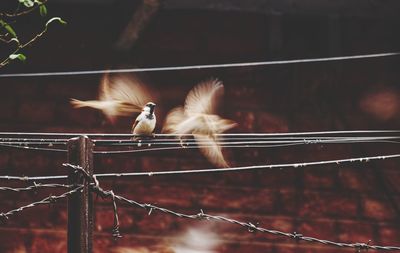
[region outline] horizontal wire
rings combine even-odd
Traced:
[[[127,147],[135,146],[148,146],[141,149],[127,150],[123,150],[93,151],[94,154],[109,155],[117,154],[136,153],[144,152],[163,151],[169,150],[192,149],[205,148],[214,147],[215,144],[217,144],[222,148],[261,148],[284,147],[300,145],[321,144],[343,144],[366,143],[384,143],[399,144],[400,142],[396,141],[382,140],[377,140],[358,140],[350,141],[352,140],[340,141],[333,140],[331,141],[323,141],[319,140],[315,141],[309,141],[283,142],[287,144],[279,144],[280,142],[276,142],[276,144],[261,145],[263,142],[254,143],[248,142],[244,142],[239,146],[237,142],[236,145],[231,144],[228,142],[220,144],[218,142],[214,143],[209,143],[209,145],[201,144],[194,142],[189,144],[185,143],[184,146],[180,145],[180,142],[174,143],[175,147],[170,147],[148,148],[153,144],[149,144],[151,143],[140,145],[136,144],[132,145],[131,144],[127,145],[120,144],[114,146],[129,146]],[[19,149],[40,151],[53,152],[68,152],[64,149],[50,148],[34,147],[24,144],[23,145],[19,144],[15,145],[7,144],[1,144],[0,142],[0,146]],[[111,145],[105,145],[108,146],[113,146]]]
[[[255,138],[253,141],[238,141],[234,142],[227,138],[222,139],[222,141],[209,141],[205,139],[201,140],[190,140],[172,139],[172,141],[165,141],[162,139],[132,141],[133,140],[94,140],[95,146],[100,146],[104,147],[109,146],[132,146],[143,147],[142,149],[110,151],[94,151],[94,153],[101,154],[116,154],[157,151],[164,150],[177,150],[181,148],[202,148],[211,147],[216,144],[222,147],[237,148],[247,148],[280,147],[307,144],[329,144],[364,143],[368,142],[383,143],[399,143],[395,141],[388,141],[391,140],[400,139],[400,136],[387,136],[381,137],[319,137],[315,138],[311,137],[287,137],[286,139],[277,137],[282,140],[274,140],[275,138],[266,139],[263,137],[259,137],[265,139],[260,141]],[[28,149],[44,151],[67,152],[66,149],[34,147],[28,145],[45,145],[51,147],[55,145],[66,145],[67,143],[58,142],[52,143],[45,140],[37,142],[36,138],[34,142],[4,141],[0,141],[0,146],[24,149]],[[177,145],[177,147],[159,148],[145,148],[152,145]],[[277,144],[275,145],[260,145],[262,144]],[[232,139],[243,140],[240,138],[234,138]],[[195,147],[190,147],[191,144]]]
[[[400,136],[396,137],[377,137],[355,138],[337,138],[327,139],[319,138],[321,139],[309,138],[301,138],[294,140],[283,139],[281,140],[240,140],[235,141],[228,139],[223,139],[219,141],[215,141],[204,138],[205,139],[185,140],[181,140],[179,139],[171,141],[145,141],[141,142],[133,141],[128,141],[102,142],[96,141],[96,146],[125,146],[123,145],[132,146],[161,145],[174,145],[178,144],[187,145],[205,145],[209,144],[228,145],[260,144],[279,144],[296,143],[317,144],[322,143],[322,144],[339,142],[341,143],[352,142],[375,141],[396,140],[400,139]]]
[[[231,133],[215,134],[215,136],[230,137],[247,136],[259,137],[282,136],[290,137],[293,136],[297,136],[337,134],[368,134],[391,133],[400,133],[400,130],[348,130],[344,131],[326,131],[304,132],[298,132],[276,133]],[[129,138],[137,137],[141,137],[141,135],[129,134],[105,133],[60,133],[52,132],[54,133],[46,132],[0,132],[0,136],[51,136],[74,137],[82,136],[95,137],[131,137]],[[155,137],[181,137],[188,136],[192,138],[193,134],[155,134]]]
[[[4,187],[0,187],[0,191],[6,191],[17,192],[32,191],[45,188],[71,188],[75,186],[75,185],[56,184],[47,184],[35,183],[34,181],[34,184],[30,186],[22,188]]]
[[[67,152],[67,150],[61,149],[45,148],[34,147],[24,146],[14,145],[0,144],[0,146],[12,148],[21,149],[31,150],[44,151],[61,152]]]
[[[206,148],[215,147],[212,145],[201,145],[199,146],[187,146],[181,147],[183,146],[170,147],[148,148],[139,149],[133,150],[126,150],[104,151],[93,151],[94,154],[104,155],[115,154],[139,153],[145,152],[164,151],[192,149]],[[224,148],[263,148],[282,147],[286,147],[300,145],[304,145],[304,143],[291,143],[287,144],[281,144],[259,145],[219,145],[219,147]]]
[[[48,72],[26,73],[18,73],[0,74],[0,78],[11,77],[29,77],[52,76],[93,75],[91,74],[118,73],[124,73],[147,72],[166,71],[189,70],[195,70],[215,68],[247,67],[256,66],[276,65],[289,64],[300,63],[323,62],[331,61],[350,60],[358,59],[375,58],[394,56],[400,55],[400,52],[390,52],[388,53],[369,54],[345,56],[333,57],[315,58],[287,60],[267,61],[254,62],[234,63],[221,64],[199,65],[176,66],[168,67],[137,68],[113,69],[94,70],[74,71]]]
[[[302,167],[320,165],[335,164],[339,164],[349,162],[366,162],[374,160],[379,160],[399,158],[400,154],[394,154],[392,155],[387,155],[373,156],[352,158],[332,160],[319,161],[311,162],[291,163],[277,164],[271,164],[251,166],[247,166],[224,168],[196,169],[198,170],[181,170],[165,171],[143,172],[121,173],[109,173],[95,174],[95,176],[99,178],[114,177],[137,176],[144,176],[167,175],[193,174],[204,173],[230,172],[250,170],[269,169],[281,169],[291,167],[295,168]],[[30,177],[26,176],[21,177],[19,176],[15,176],[1,175],[0,180],[8,180],[31,181],[41,181],[46,180],[65,179],[69,176],[66,175],[46,176],[34,176]],[[66,163],[64,166],[71,165]]]
[[[240,144],[269,143],[291,143],[297,141],[297,142],[318,143],[326,141],[334,141],[338,140],[345,141],[370,140],[379,140],[400,139],[400,136],[374,136],[370,137],[360,136],[322,136],[310,137],[307,136],[303,137],[226,137],[219,140],[211,141],[206,138],[187,139],[167,138],[158,139],[120,140],[113,139],[111,140],[93,140],[96,146],[112,146],[156,144],[163,145],[174,145],[183,143],[187,144],[196,143],[196,144],[215,143],[223,145],[226,144]],[[57,145],[66,145],[69,140],[61,139],[40,139],[32,138],[34,139],[20,138],[0,138],[0,144],[7,145],[50,145],[48,146]],[[235,140],[239,142],[232,142]]]
[[[185,144],[214,144],[214,143],[222,145],[227,144],[254,144],[258,143],[262,144],[285,143],[322,143],[338,141],[344,142],[349,141],[359,141],[389,140],[400,139],[400,136],[390,136],[386,137],[337,137],[307,138],[309,137],[301,138],[262,138],[264,137],[256,138],[224,138],[220,140],[210,140],[207,138],[201,138],[185,140],[181,139],[161,139],[139,140],[94,140],[95,146],[110,146],[139,145],[174,145],[183,143]],[[54,142],[49,140],[37,141],[24,141],[14,140],[4,141],[0,140],[0,144],[5,145],[17,145],[21,146],[26,145],[46,145],[50,146],[55,145],[66,145],[68,141],[56,141]]]
[[[183,146],[169,147],[147,148],[131,150],[125,150],[93,151],[94,154],[105,155],[121,154],[136,153],[148,152],[174,150],[188,149],[211,148],[215,145],[195,145],[193,146]],[[316,144],[318,143],[309,143],[300,142],[296,143],[279,144],[255,145],[219,145],[220,148],[270,148],[285,147],[305,145]],[[365,141],[343,142],[330,142],[326,144],[346,144],[367,143],[381,143],[400,144],[400,142],[392,141],[381,141]],[[324,144],[324,142],[320,142],[319,144]]]
[[[83,188],[83,186],[79,186],[71,190],[60,195],[51,195],[39,201],[34,202],[24,206],[5,212],[0,213],[0,218],[4,218],[8,219],[9,217],[10,216],[23,211],[27,209],[35,207],[39,205],[41,205],[53,203],[60,199],[66,198],[67,197],[79,191]]]
[[[201,169],[191,170],[185,170],[165,171],[143,172],[121,173],[112,173],[96,174],[97,178],[111,177],[136,176],[145,176],[168,175],[196,174],[203,173],[230,172],[251,170],[268,169],[273,169],[278,168],[280,169],[292,167],[295,168],[301,167],[321,165],[334,164],[338,164],[350,162],[366,162],[374,160],[380,160],[387,159],[400,158],[400,154],[395,154],[391,155],[385,155],[353,158],[345,159],[330,160],[310,162],[295,163],[277,164],[263,165],[247,166],[224,168]]]

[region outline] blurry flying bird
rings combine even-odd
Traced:
[[[211,79],[211,80],[200,83],[193,88],[188,94],[185,101],[184,107],[179,107],[175,108],[169,112],[164,123],[163,132],[171,133],[179,135],[192,134],[204,156],[212,163],[218,166],[225,167],[229,167],[223,156],[220,145],[218,143],[221,138],[217,136],[217,135],[230,129],[236,126],[236,123],[230,120],[224,119],[215,114],[218,100],[223,94],[224,88],[223,83],[216,79]]]
[[[110,76],[109,74],[105,74],[102,79],[99,89],[99,96],[98,100],[93,100],[83,101],[75,99],[71,99],[71,104],[76,108],[88,107],[97,109],[102,111],[111,122],[115,122],[115,117],[120,116],[132,116],[132,114],[141,112],[135,121],[132,127],[132,133],[140,135],[151,135],[154,130],[156,122],[156,118],[154,114],[155,104],[152,102],[147,102],[152,100],[150,94],[152,94],[148,89],[139,79],[132,75],[121,74]]]

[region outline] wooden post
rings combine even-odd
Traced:
[[[77,173],[71,169],[68,175],[68,184],[75,184],[84,185],[82,192],[83,193],[70,195],[68,199],[68,253],[92,253],[93,224],[93,202],[92,195],[90,192],[89,186],[90,182],[81,173]],[[68,163],[81,166],[89,175],[93,175],[93,143],[86,135],[68,140]]]

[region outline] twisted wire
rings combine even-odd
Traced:
[[[32,185],[25,187],[18,188],[10,187],[1,187],[0,185],[0,191],[6,191],[17,192],[34,191],[39,189],[48,188],[66,188],[68,189],[74,187],[74,185],[58,184],[45,184],[33,182],[33,185]]]
[[[245,166],[225,168],[210,168],[206,169],[186,170],[173,170],[157,171],[143,172],[121,173],[108,173],[94,174],[98,178],[117,177],[140,176],[172,175],[188,174],[207,173],[230,172],[243,171],[247,170],[270,169],[297,168],[301,167],[323,165],[334,164],[338,165],[339,164],[351,162],[367,162],[376,160],[380,160],[400,158],[400,154],[394,154],[392,155],[384,155],[363,157],[329,160],[311,162],[291,163],[258,165],[252,166]],[[0,176],[0,180],[8,180],[31,181],[56,180],[57,179],[66,179],[68,175],[46,176],[35,176],[31,177],[23,176],[24,177],[17,176],[13,176],[3,175],[5,176]],[[76,164],[75,166],[68,163],[64,163],[63,165],[68,167],[77,168]]]
[[[0,213],[0,218],[4,218],[8,220],[9,216],[14,215],[27,209],[29,209],[37,206],[42,205],[53,203],[54,203],[60,199],[62,199],[68,197],[68,196],[80,191],[83,187],[84,186],[77,186],[77,187],[71,190],[60,195],[51,195],[39,201],[33,202],[27,205],[5,212]]]
[[[373,250],[396,251],[400,250],[400,246],[392,246],[370,245],[370,242],[366,243],[351,243],[337,242],[329,240],[320,239],[313,237],[308,237],[296,232],[290,233],[277,230],[268,229],[249,222],[245,222],[221,216],[208,214],[201,210],[196,214],[185,214],[151,204],[138,202],[113,193],[112,195],[98,187],[95,187],[91,190],[112,198],[113,202],[116,199],[129,205],[142,208],[147,210],[149,215],[154,211],[160,211],[160,212],[182,218],[197,220],[203,220],[224,222],[240,226],[252,233],[259,232],[286,237],[298,241],[303,241],[344,248],[353,248],[358,251],[365,250]]]

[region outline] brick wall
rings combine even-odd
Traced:
[[[400,199],[398,160],[385,161],[250,172],[133,178],[101,181],[105,189],[113,189],[116,193],[141,202],[148,202],[183,212],[196,213],[201,209],[211,213],[260,224],[264,227],[337,241],[400,245],[399,217]],[[158,131],[168,110],[183,102],[186,92],[199,81],[212,77],[218,77],[224,82],[226,89],[221,114],[238,122],[237,132],[272,132],[371,129],[398,129],[400,102],[398,58],[359,60],[338,63],[299,64],[265,67],[150,73],[142,76],[156,89],[161,90],[162,99],[157,103]],[[140,66],[158,66],[249,61],[269,59],[275,49],[269,47],[268,17],[241,13],[176,12],[160,13],[135,47],[124,55],[111,51],[110,38],[98,31],[112,16],[99,20],[95,27],[93,19],[81,15],[86,9],[76,11],[56,9],[70,18],[71,27],[56,31],[32,50],[28,64],[10,66],[9,71],[78,69],[111,66],[116,67],[136,64]],[[94,252],[187,252],[187,242],[197,239],[213,248],[201,252],[346,252],[350,251],[301,242],[297,243],[281,237],[251,233],[232,225],[184,220],[154,212],[149,217],[146,211],[119,205],[122,238],[115,243],[110,234],[112,227],[112,207],[110,202],[99,199],[96,203]],[[1,79],[2,89],[0,103],[0,131],[103,132],[128,133],[132,119],[122,118],[113,126],[98,112],[90,109],[74,110],[69,105],[69,98],[95,99],[100,76],[84,76]],[[0,252],[66,252],[66,202],[61,202],[54,205],[37,207],[14,216],[0,226]],[[268,149],[227,149],[225,153],[233,165],[250,165],[270,163],[300,162],[394,153],[398,150],[397,144],[338,144],[334,145],[313,145]],[[122,172],[206,168],[212,166],[195,149],[111,156],[95,155],[95,172]],[[281,16],[282,38],[278,58],[318,57],[330,54],[328,20],[323,17]],[[400,38],[394,31],[398,22],[388,20],[340,19],[340,54],[355,54],[395,50]],[[0,157],[0,171],[2,175],[53,175],[66,173],[60,164],[66,161],[66,154],[1,148]],[[1,211],[5,211],[58,191],[41,191],[37,193],[16,194],[0,192]],[[106,11],[100,9],[93,18]]]

